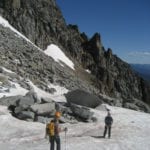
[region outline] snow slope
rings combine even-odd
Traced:
[[[55,85],[51,83],[48,83],[47,87],[48,86],[50,88],[54,88],[55,90],[55,92],[53,94],[46,92],[43,90],[42,90],[35,85],[28,79],[24,79],[19,76],[17,76],[21,79],[19,80],[24,80],[24,82],[26,82],[30,87],[31,88],[32,88],[34,92],[36,92],[38,97],[40,98],[44,97],[45,98],[49,98],[49,97],[55,101],[60,102],[58,101],[62,102],[66,102],[66,98],[65,98],[64,94],[68,92],[69,90],[64,87],[58,86],[60,85]],[[4,87],[1,81],[0,84],[0,98],[4,97],[4,96],[6,97],[20,95],[24,96],[27,92],[29,92],[30,91],[22,87],[17,83],[19,81],[11,81],[13,80],[9,77],[9,73],[12,74],[16,75],[16,73],[4,67],[1,67],[1,69],[6,73],[4,74],[1,73],[0,76],[4,76],[9,79],[8,80],[8,81],[11,86],[7,87],[9,86]]]
[[[53,93],[55,94],[48,93],[40,89],[36,86],[29,80],[28,79],[28,83],[33,89],[37,94],[39,98],[43,97],[48,98],[50,98],[54,100],[54,101],[61,102],[66,102],[66,98],[65,98],[64,94],[68,92],[68,90],[64,87],[58,86],[60,85],[49,84],[48,86],[49,88],[53,88],[57,91]]]
[[[63,66],[62,62],[66,64],[68,66],[74,70],[74,64],[73,63],[63,52],[57,45],[52,44],[50,45],[49,45],[45,51],[44,50],[45,54],[48,54],[46,55],[51,56],[55,61],[61,63],[59,64]]]
[[[68,130],[66,142],[65,141],[65,133],[61,132],[62,150],[121,150],[150,150],[150,125],[149,127],[150,121],[150,114],[147,114],[126,109],[108,106],[111,110],[112,115],[114,119],[114,123],[112,129],[112,139],[104,139],[99,137],[102,136],[104,124],[103,121],[107,111],[99,110],[93,110],[98,118],[98,123],[89,123],[67,124],[62,126],[67,126],[69,130]],[[45,126],[44,124],[28,122],[18,120],[12,117],[4,106],[0,106],[0,121],[1,119],[0,126],[0,146],[2,150],[49,150],[49,144],[47,139],[44,139],[44,134]]]
[[[29,91],[21,87],[18,83],[12,82],[11,81],[12,88],[9,88],[9,91],[8,88],[2,87],[0,86],[1,87],[0,98],[4,97],[5,96],[6,97],[20,95],[24,96],[24,95]]]

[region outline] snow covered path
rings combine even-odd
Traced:
[[[62,145],[62,150],[65,150],[66,147],[69,150],[150,150],[150,114],[147,114],[125,109],[114,107],[110,107],[114,121],[112,129],[112,139],[105,138],[105,139],[98,137],[102,136],[103,132],[104,125],[103,121],[107,111],[92,110],[96,113],[95,114],[99,118],[97,123],[90,123],[66,124],[62,126],[68,126],[67,141],[65,144],[65,135],[63,132],[61,133]],[[49,145],[48,140],[44,139],[45,124],[36,123],[21,121],[12,117],[7,110],[6,107],[0,106],[0,146],[2,150],[49,150]]]

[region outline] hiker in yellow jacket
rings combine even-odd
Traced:
[[[56,112],[55,115],[54,119],[50,121],[51,122],[47,124],[46,127],[46,137],[47,135],[49,136],[50,146],[50,150],[54,150],[55,146],[55,142],[56,142],[57,148],[57,150],[61,150],[61,142],[59,134],[61,131],[65,131],[66,133],[67,129],[68,128],[65,128],[62,130],[59,125],[59,119],[61,115],[60,112]]]

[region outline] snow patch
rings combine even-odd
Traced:
[[[87,72],[91,74],[91,72],[88,68],[87,70],[84,70]]]
[[[14,96],[21,95],[25,96],[24,95],[29,91],[21,87],[18,83],[13,82],[9,82],[11,83],[11,87],[9,88],[5,87],[1,87],[0,98],[5,97]]]
[[[58,63],[63,66],[62,62],[66,64],[68,66],[74,70],[76,70],[74,68],[74,64],[63,52],[57,45],[52,44],[50,45],[49,45],[45,51],[44,51],[46,55],[51,56],[56,62],[60,62]]]
[[[66,102],[66,99],[64,95],[62,95],[68,92],[68,90],[66,88],[58,86],[58,85],[49,84],[48,87],[51,88],[55,88],[56,92],[54,92],[54,94],[49,93],[44,91],[40,89],[36,86],[29,80],[28,79],[28,83],[33,89],[37,94],[39,98],[43,97],[46,98],[50,98],[54,100],[54,101],[61,102]]]
[[[43,97],[44,98],[50,98],[57,102],[66,102],[66,98],[65,98],[64,94],[68,92],[68,91],[69,90],[64,87],[58,86],[60,85],[49,84],[48,86],[50,89],[53,88],[56,90],[53,94],[47,92],[43,90],[42,90],[35,85],[28,79],[26,79],[27,84],[36,92],[38,97],[39,97],[39,99]],[[2,82],[0,82],[0,98],[5,97],[21,95],[24,96],[29,90],[26,89],[21,87],[17,82],[8,81],[10,85],[9,86],[7,85],[4,86]],[[1,68],[8,73],[15,73],[3,67]],[[21,77],[20,78],[21,80]]]

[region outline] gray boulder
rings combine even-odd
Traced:
[[[25,120],[28,119],[30,119],[34,120],[35,114],[33,112],[27,111],[21,111],[17,116],[17,118]]]
[[[106,105],[102,104],[100,105],[94,109],[102,111],[107,111],[107,109]]]
[[[38,97],[36,92],[35,92],[32,90],[31,90],[24,96],[29,98],[33,100],[34,100],[34,102],[40,103],[41,101]]]
[[[94,95],[79,89],[72,91],[66,94],[65,93],[66,100],[67,98],[68,103],[73,103],[75,104],[84,106],[94,108],[99,105],[101,104],[101,100],[96,96]]]
[[[16,114],[17,114],[21,113],[24,109],[22,107],[18,106],[19,107],[15,107],[14,112]]]
[[[59,109],[58,110],[55,106],[56,110],[57,110],[63,113],[64,114],[72,114],[72,112],[70,108],[71,107],[67,107],[63,105],[59,105]],[[57,105],[57,104],[56,103],[56,105]]]
[[[80,106],[75,104],[71,104],[71,109],[74,114],[80,118],[82,118],[84,120],[91,120],[92,117],[94,113],[90,111],[90,109],[86,107]]]
[[[50,122],[51,119],[52,121],[52,118],[49,118],[41,116],[37,116],[36,121],[42,123],[46,124],[46,123]]]
[[[48,115],[49,116],[54,115],[55,111],[55,103],[47,103],[43,104],[35,104],[30,107],[30,109],[38,115],[43,115],[41,116],[45,115],[43,116]]]
[[[30,97],[24,96],[23,98],[22,96],[18,102],[18,105],[21,106],[28,105],[29,106],[34,104],[35,102],[35,100],[34,99]]]
[[[16,106],[17,105],[17,101],[23,97],[21,96],[12,96],[8,97],[4,97],[0,98],[0,105],[4,105],[9,107],[11,105]]]
[[[18,102],[18,105],[21,106],[26,106],[24,105],[30,106],[34,104],[35,103],[40,103],[41,99],[40,101],[37,95],[37,93],[36,93],[32,90],[31,90],[27,93],[26,94],[26,95],[22,97],[21,96]]]
[[[78,121],[74,118],[76,117],[71,116],[67,115],[69,116],[61,116],[60,119],[60,123],[72,123],[70,124],[78,123]]]

